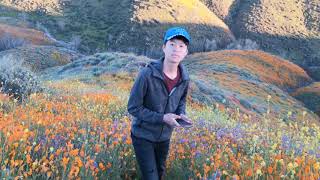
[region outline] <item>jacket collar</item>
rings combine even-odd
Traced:
[[[152,75],[159,78],[163,80],[164,79],[163,74],[163,67],[164,57],[162,57],[162,58],[156,61],[151,62],[149,65],[150,68],[151,66],[152,71]],[[179,63],[179,66],[181,75],[181,79],[184,81],[189,80],[189,78],[186,67],[181,63]]]

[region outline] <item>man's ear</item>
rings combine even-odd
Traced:
[[[184,55],[188,55],[189,52],[187,48],[186,50],[186,54]]]
[[[162,49],[164,52],[165,46],[165,44],[162,45]]]

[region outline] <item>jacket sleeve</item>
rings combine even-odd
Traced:
[[[135,117],[143,121],[156,124],[157,123],[162,123],[164,114],[153,111],[145,107],[144,106],[144,97],[147,91],[148,87],[148,86],[145,75],[147,70],[143,69],[139,74],[135,81],[133,86],[129,97],[127,109],[130,114]]]
[[[178,108],[177,109],[175,113],[175,114],[179,115],[182,114],[186,114],[186,103],[187,95],[189,87],[189,82],[188,82],[183,94],[179,102]]]

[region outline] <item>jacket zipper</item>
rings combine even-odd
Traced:
[[[164,110],[165,112],[166,108],[166,107],[170,98],[170,97],[176,89],[176,87],[180,85],[182,82],[182,81],[174,87],[169,94],[168,97]],[[163,132],[164,126],[162,123],[161,131],[159,137],[156,139],[159,140]]]

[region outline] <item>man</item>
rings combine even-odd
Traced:
[[[191,119],[184,115],[186,110],[186,100],[189,83],[189,79],[188,74],[185,68],[180,62],[184,59],[188,52],[188,46],[190,42],[190,36],[185,29],[178,27],[172,27],[165,34],[163,47],[164,57],[157,61],[149,63],[148,66],[143,68],[136,79],[131,91],[128,103],[128,111],[133,117],[131,129],[131,136],[137,160],[144,179],[151,180],[161,179],[164,173],[165,167],[165,162],[168,154],[171,135],[174,128],[181,125],[175,120],[182,119],[191,124]]]

